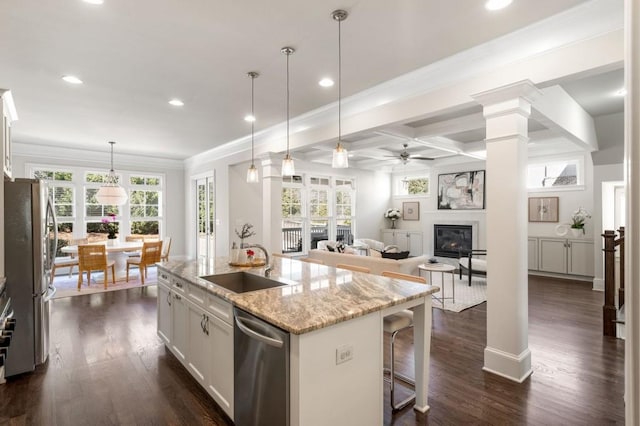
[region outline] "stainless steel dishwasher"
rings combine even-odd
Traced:
[[[282,330],[242,310],[234,307],[234,422],[236,426],[289,426],[289,333]]]

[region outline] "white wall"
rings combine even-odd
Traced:
[[[604,258],[602,250],[603,248],[603,238],[600,236],[605,229],[613,229],[603,218],[603,213],[608,210],[612,212],[614,207],[613,202],[613,188],[610,188],[611,192],[609,198],[605,192],[609,182],[619,182],[624,180],[624,171],[623,164],[609,164],[609,165],[594,166],[594,177],[593,181],[594,189],[594,211],[592,217],[595,236],[594,239],[594,271],[593,290],[604,290]]]
[[[559,223],[533,222],[529,222],[528,227],[528,235],[538,237],[557,237],[556,228],[559,224],[570,224],[572,213],[580,207],[584,207],[592,216],[592,219],[587,219],[585,223],[585,239],[594,239],[594,223],[593,219],[594,209],[594,195],[595,189],[593,179],[593,172],[594,168],[589,154],[579,152],[574,154],[563,154],[561,158],[575,157],[579,156],[584,158],[584,184],[583,188],[579,189],[548,191],[530,191],[528,197],[559,197]],[[553,159],[558,157],[551,156],[543,158],[548,159]],[[541,158],[535,158],[536,162]]]
[[[166,180],[164,198],[165,205],[164,216],[164,224],[165,236],[172,236],[171,255],[183,255],[185,251],[184,226],[185,220],[182,161],[165,160],[148,157],[119,155],[114,160],[116,171],[137,171],[164,174]],[[33,163],[45,165],[95,168],[101,170],[109,170],[109,153],[97,153],[93,155],[86,151],[55,148],[58,153],[64,152],[64,157],[48,153],[48,148],[39,148],[32,145],[24,146],[18,144],[14,146],[13,165],[13,177],[27,177],[26,164]]]

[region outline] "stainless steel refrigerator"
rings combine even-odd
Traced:
[[[6,291],[12,302],[16,324],[5,368],[5,377],[35,370],[36,365],[43,363],[47,360],[49,349],[49,333],[50,301],[57,289],[48,283],[57,247],[57,226],[54,211],[46,183],[31,179],[15,179],[15,181],[5,181],[5,249]]]

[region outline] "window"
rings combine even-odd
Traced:
[[[129,195],[131,226],[131,233],[143,235],[158,238],[160,234],[159,227],[159,218],[162,216],[161,211],[161,192],[160,188],[161,180],[159,176],[130,176],[130,185],[135,188],[130,190]]]
[[[430,196],[430,179],[429,175],[419,175],[421,176],[397,177],[395,179],[395,196],[411,196],[415,197],[422,196]]]
[[[101,185],[106,181],[108,171],[87,170],[79,167],[65,167],[64,169],[45,165],[28,165],[30,176],[48,181],[58,222],[59,247],[66,246],[71,239],[87,238],[91,241],[106,240],[108,234],[107,227],[115,228],[118,236],[134,233],[154,236],[160,238],[163,224],[163,204],[164,176],[159,174],[148,174],[137,172],[122,172],[117,176],[118,180],[129,195],[129,202],[122,206],[101,205],[96,199],[96,195]],[[116,216],[108,225],[102,220],[110,219],[110,213]]]
[[[334,240],[343,241],[348,244],[353,242],[355,212],[354,199],[355,201],[354,181],[350,179],[334,179],[327,177],[310,176],[304,180],[302,175],[283,178],[282,199],[282,249],[284,253],[300,252],[317,247],[318,240]]]
[[[570,159],[568,160],[556,160],[547,162],[530,164],[528,168],[527,188],[531,189],[553,189],[575,187],[582,184],[582,159]]]
[[[75,188],[73,184],[73,172],[68,170],[38,169],[34,169],[31,175],[36,179],[40,179],[46,181],[49,187],[49,191],[58,223],[58,248],[57,257],[65,255],[59,251],[61,248],[67,246],[73,238],[73,230],[75,219]]]

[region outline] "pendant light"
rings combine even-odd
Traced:
[[[114,171],[113,162],[113,147],[116,142],[110,141],[109,143],[111,147],[111,168],[104,184],[100,188],[96,194],[96,198],[99,203],[103,205],[121,205],[127,202],[128,197],[126,192],[118,183],[118,179]]]
[[[331,15],[334,20],[338,21],[338,139],[337,144],[333,151],[332,164],[332,168],[348,168],[348,151],[341,145],[341,22],[347,18],[348,14],[345,10],[334,10]]]
[[[281,172],[282,176],[293,176],[295,173],[294,161],[289,152],[289,102],[290,98],[289,89],[289,56],[293,54],[296,50],[291,47],[284,47],[281,49],[281,53],[285,54],[287,59],[286,64],[286,106],[287,122],[286,120],[287,145],[286,154],[283,160],[282,165],[282,170]]]
[[[251,78],[251,115],[250,119],[251,125],[251,164],[247,172],[247,183],[259,183],[259,174],[257,169],[254,163],[254,125],[255,121],[254,106],[254,81],[260,74],[256,72],[250,72],[246,74]]]

